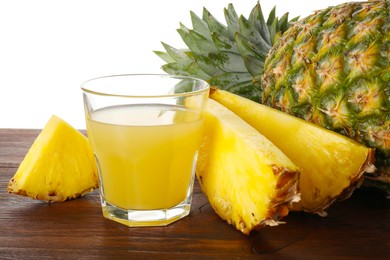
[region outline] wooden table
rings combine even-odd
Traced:
[[[331,258],[344,259],[390,259],[390,235],[389,231],[390,203],[382,194],[362,189],[356,191],[350,199],[331,205],[326,218],[295,211],[285,218],[286,224],[275,227],[266,227],[259,231],[252,232],[250,236],[244,235],[220,219],[214,212],[196,182],[191,215],[166,227],[130,228],[104,218],[101,213],[98,191],[93,192],[80,199],[61,203],[47,203],[7,193],[6,186],[35,138],[39,134],[39,130],[0,129],[0,259],[115,259],[119,258],[144,259],[236,259],[259,258],[296,259],[327,259]]]

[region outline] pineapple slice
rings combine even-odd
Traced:
[[[29,150],[14,176],[10,181],[7,188],[9,193],[13,193],[30,197],[34,199],[43,200],[51,202],[62,202],[68,199],[76,198],[98,187],[97,169],[93,153],[87,138],[67,123],[56,116],[52,116]]]
[[[373,164],[374,156],[374,151],[348,138],[277,110],[268,107],[223,90],[212,89],[210,97],[229,108],[271,141],[287,155],[296,165],[302,169],[299,186],[301,194],[301,201],[294,205],[294,210],[302,210],[322,215],[326,215],[325,209],[337,199],[344,199],[349,197],[355,188],[359,186],[363,180],[363,173],[376,171]]]
[[[259,228],[265,225],[277,225],[280,219],[288,214],[291,204],[300,199],[297,190],[300,169],[268,140],[240,118],[229,110],[213,100],[209,100],[206,119],[206,130],[199,154],[196,173],[202,189],[217,214],[229,223],[245,234],[249,234],[251,230]]]

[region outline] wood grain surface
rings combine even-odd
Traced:
[[[328,216],[324,217],[298,212],[292,212],[284,220],[288,223],[275,227],[268,227],[253,232],[247,237],[222,220],[216,215],[196,182],[194,192],[192,210],[189,216],[166,227],[130,228],[106,219],[102,216],[99,199],[99,194],[97,190],[79,199],[60,203],[47,203],[20,196],[7,193],[6,188],[8,183],[40,130],[18,129],[0,129],[0,259],[390,259],[390,235],[389,231],[390,201],[381,194],[373,190],[361,189],[355,192],[352,197],[345,201],[335,203],[328,210]]]

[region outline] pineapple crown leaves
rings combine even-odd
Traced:
[[[161,43],[166,51],[153,51],[166,62],[161,68],[168,74],[191,76],[206,80],[212,85],[255,100],[259,100],[261,95],[258,85],[263,68],[265,59],[276,38],[288,28],[291,22],[298,21],[298,17],[288,21],[288,12],[280,18],[276,17],[276,7],[272,9],[266,22],[259,1],[248,17],[238,16],[232,3],[224,11],[226,25],[220,23],[205,7],[201,18],[191,11],[192,30],[181,23],[178,32],[188,49],[177,49],[165,43]]]

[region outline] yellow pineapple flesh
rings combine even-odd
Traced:
[[[86,137],[63,120],[56,116],[52,116],[34,142],[8,185],[8,192],[30,197],[34,199],[55,202],[62,202],[68,199],[73,199],[83,195],[98,187],[98,183],[97,170],[92,150]]]
[[[294,210],[302,210],[326,216],[325,210],[334,200],[348,198],[356,187],[360,185],[363,180],[363,173],[376,171],[373,165],[374,151],[348,138],[277,110],[268,107],[223,90],[212,89],[210,97],[227,107],[243,119],[271,141],[298,166],[302,169],[299,185],[301,196],[301,201],[294,205]]]
[[[209,100],[207,111],[205,136],[200,149],[196,172],[198,180],[211,205],[220,217],[245,234],[249,234],[251,230],[267,225],[277,225],[282,217],[287,215],[293,202],[299,201],[298,188],[299,168],[276,147],[268,140],[240,118],[229,110],[213,100]]]

